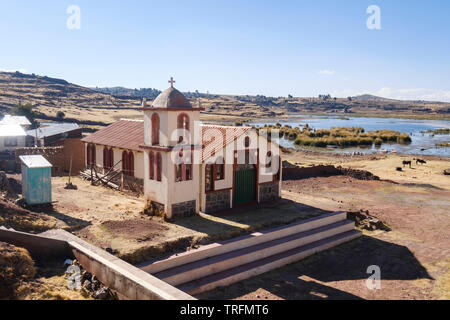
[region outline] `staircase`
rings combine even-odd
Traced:
[[[141,269],[152,274],[162,280],[192,295],[208,291],[220,286],[225,286],[266,272],[300,260],[315,253],[328,249],[361,236],[361,232],[354,229],[354,222],[347,220],[345,212],[336,212],[261,232],[220,243],[214,244],[141,267]]]
[[[15,229],[11,228],[7,228],[3,226],[0,226],[0,230],[13,231],[15,231]]]

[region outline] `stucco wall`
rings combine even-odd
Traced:
[[[144,152],[132,151],[134,155],[134,177],[140,179],[144,179],[145,174],[144,169]],[[101,145],[95,145],[96,153],[96,166],[99,168],[103,168],[103,151],[105,146]],[[122,159],[122,154],[125,149],[113,148],[114,158],[114,166]],[[115,168],[122,171],[122,162],[115,167]],[[85,155],[87,155],[87,143],[85,146]],[[129,151],[131,150],[126,150]]]
[[[0,151],[13,150],[14,150],[17,148],[21,148],[26,147],[26,137],[24,136],[15,137],[17,138],[17,146],[10,147],[6,146],[5,147],[4,139],[5,141],[5,137],[0,137]]]

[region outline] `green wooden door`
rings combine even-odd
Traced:
[[[235,178],[234,199],[234,203],[236,206],[254,201],[256,200],[256,168],[251,168],[249,169],[244,169],[235,171]]]

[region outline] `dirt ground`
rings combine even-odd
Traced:
[[[53,177],[52,182],[54,206],[53,211],[45,213],[58,220],[56,227],[66,228],[83,239],[111,252],[132,263],[139,263],[189,249],[209,242],[227,239],[247,233],[278,225],[286,224],[300,219],[304,219],[328,212],[289,200],[277,202],[261,208],[253,207],[248,207],[219,216],[215,216],[204,214],[190,218],[178,219],[173,222],[163,222],[158,218],[147,217],[141,214],[145,204],[143,198],[137,198],[133,195],[124,193],[101,187],[92,186],[87,182],[78,178],[73,179],[73,183],[78,186],[78,190],[69,190],[63,189],[68,179],[64,177]]]
[[[428,163],[422,166],[413,164],[411,169],[405,167],[404,172],[395,172],[395,167],[400,166],[403,158],[414,158],[409,156],[394,155],[382,156],[377,160],[370,160],[369,156],[360,157],[359,161],[352,159],[339,159],[333,163],[331,157],[304,154],[296,161],[320,164],[343,164],[351,168],[368,170],[384,179],[389,179],[394,181],[363,181],[344,176],[323,177],[283,182],[283,197],[323,210],[341,210],[350,211],[369,210],[370,214],[387,223],[392,231],[365,231],[362,238],[318,254],[296,263],[224,288],[200,295],[202,299],[405,299],[450,299],[450,177],[442,175],[442,169],[450,167],[450,161],[446,159],[426,157]],[[366,271],[370,265],[379,265],[381,272],[381,290],[369,290],[366,286],[366,281],[370,275]]]

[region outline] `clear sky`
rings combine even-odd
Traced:
[[[368,93],[394,98],[450,101],[450,1],[378,0],[326,0],[316,1],[286,0],[174,0],[167,1],[131,0],[126,1],[104,0],[40,0],[0,0],[0,70],[17,70],[60,78],[85,86],[122,86],[134,88],[151,87],[162,89],[168,87],[168,80],[172,75],[177,82],[176,86],[179,90],[229,94],[262,94],[272,96],[313,96],[325,94],[341,97],[357,94]],[[370,5],[377,5],[381,11],[381,30],[368,30],[366,23],[370,15],[365,12]],[[76,4],[81,10],[80,29],[70,30],[67,26],[69,15],[66,8]]]

